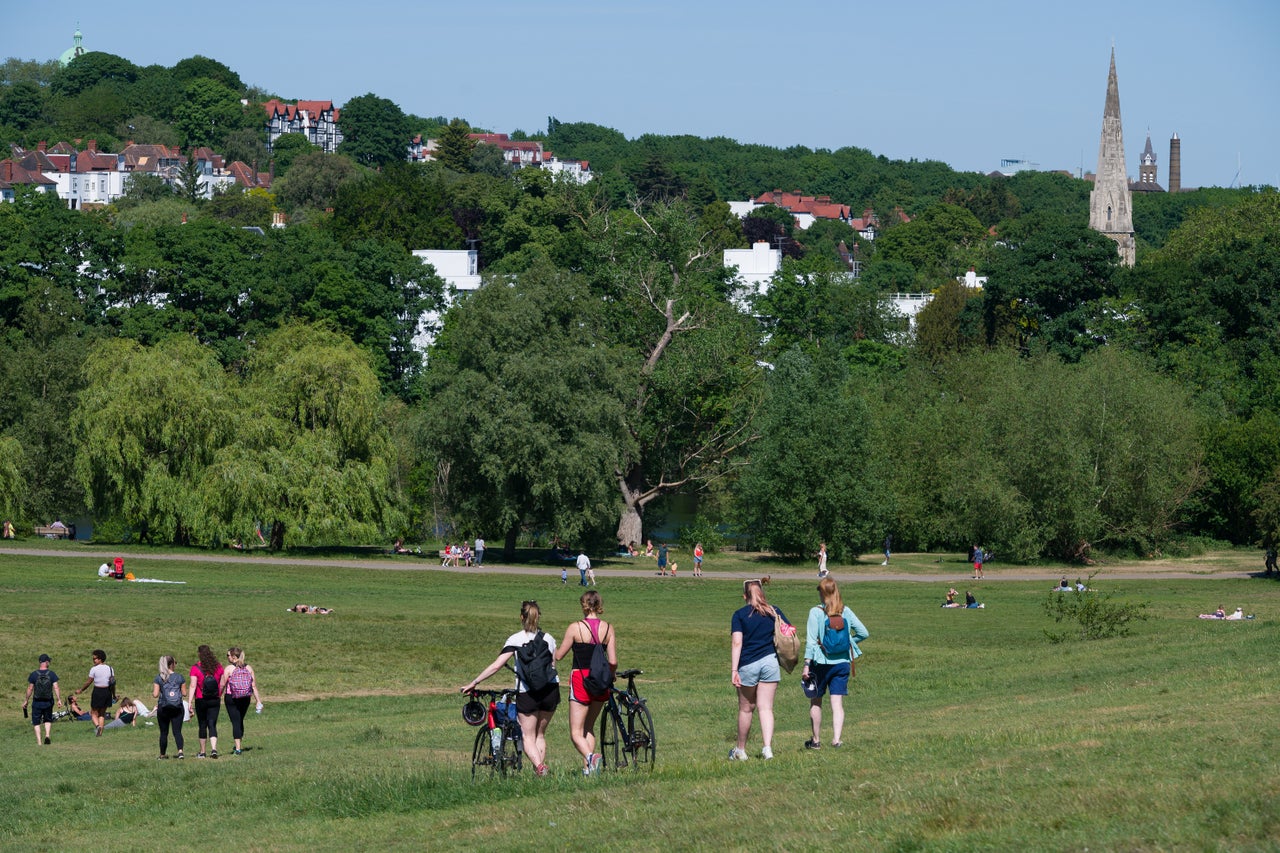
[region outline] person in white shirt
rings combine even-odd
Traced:
[[[580,585],[584,587],[588,585],[587,578],[587,573],[591,568],[591,563],[584,550],[580,550],[580,553],[576,561],[576,566],[580,573]]]

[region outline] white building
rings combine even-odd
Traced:
[[[411,251],[421,262],[433,268],[435,272],[449,287],[446,297],[446,306],[450,304],[458,293],[475,292],[481,285],[481,277],[478,271],[478,251],[472,250],[420,249]],[[419,349],[426,349],[432,342],[440,326],[441,316],[437,311],[429,310],[422,315],[412,344]]]

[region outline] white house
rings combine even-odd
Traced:
[[[743,284],[746,292],[743,296],[766,293],[772,276],[780,270],[782,257],[780,249],[773,248],[766,242],[761,241],[746,249],[726,249],[723,253],[723,264],[726,269],[733,270],[737,280]]]
[[[450,292],[446,294],[446,304],[451,304],[456,294],[478,290],[481,285],[481,277],[478,271],[478,251],[472,250],[419,249],[411,252],[423,263],[432,267],[437,275],[449,286]],[[423,314],[413,341],[415,348],[424,349],[431,344],[440,326],[441,315],[431,309]]]

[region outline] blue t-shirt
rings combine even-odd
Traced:
[[[742,633],[743,639],[739,662],[739,668],[776,653],[773,641],[775,621],[772,617],[759,615],[750,605],[746,605],[735,612],[732,618],[731,633]],[[785,620],[785,615],[779,608],[775,608],[780,616]]]

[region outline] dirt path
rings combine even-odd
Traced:
[[[15,555],[55,559],[109,562],[120,553],[131,563],[153,561],[369,569],[373,570],[435,572],[462,574],[558,575],[559,565],[508,565],[489,563],[482,568],[448,568],[439,566],[435,558],[401,556],[376,559],[315,559],[245,554],[224,554],[123,552],[89,547],[83,550],[0,547],[0,556]],[[1065,574],[1072,580],[1097,571],[1099,576],[1111,579],[1185,579],[1202,580],[1243,579],[1262,576],[1261,555],[1222,550],[1194,558],[1119,562],[1113,565],[1102,564],[1086,568],[1060,565],[1039,567],[990,565],[986,570],[986,581],[1013,580],[1057,580]],[[841,581],[897,581],[927,583],[953,583],[972,579],[970,566],[955,557],[938,558],[924,554],[895,554],[895,565],[885,568],[868,558],[867,564],[835,567],[833,572]],[[813,579],[813,571],[805,567],[781,567],[763,562],[758,570],[704,571],[707,580],[740,580],[767,575],[779,580]],[[651,577],[661,582],[650,562],[638,569],[628,560],[614,559],[595,565],[598,577]],[[569,566],[570,580],[574,581],[575,567]],[[681,573],[679,581],[691,576]]]

